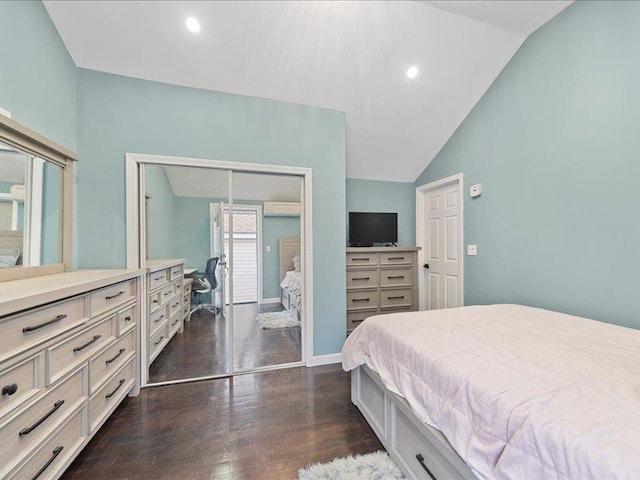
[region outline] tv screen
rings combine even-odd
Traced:
[[[374,244],[387,243],[397,243],[397,213],[379,213],[357,212],[349,212],[349,243],[353,246],[370,246]]]

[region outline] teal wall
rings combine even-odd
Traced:
[[[78,152],[82,160],[78,167],[78,267],[121,267],[125,265],[125,171],[124,156],[126,152],[222,159],[231,161],[311,167],[313,171],[314,235],[314,353],[318,355],[339,352],[345,336],[346,289],[344,243],[345,227],[345,116],[342,112],[281,102],[170,85],[78,69]]]
[[[398,213],[398,246],[415,246],[415,187],[414,183],[380,181],[346,178],[346,196],[347,230],[346,241],[348,245],[348,212],[373,212]]]
[[[47,12],[40,1],[0,1],[0,60],[2,64],[0,71],[0,107],[10,111],[13,119],[46,136],[66,147],[76,150],[76,68]]]
[[[263,218],[263,298],[280,298],[280,263],[278,237],[300,237],[300,217],[280,217],[268,216]],[[271,248],[271,252],[266,252],[265,248],[268,244]]]
[[[637,181],[640,177],[640,2],[575,2],[528,39],[438,155],[415,182],[419,185],[463,171],[465,188],[474,183],[483,183],[483,196],[472,200],[465,194],[464,213],[465,243],[478,244],[478,256],[465,259],[465,304],[509,302],[533,305],[640,328],[636,297],[640,267]]]
[[[177,228],[177,198],[174,193],[163,166],[147,165],[145,169],[145,192],[151,195],[149,217],[148,234],[150,239],[149,246],[148,259],[182,258],[174,253],[175,244],[185,231]]]

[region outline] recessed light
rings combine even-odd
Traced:
[[[417,66],[413,65],[407,70],[406,74],[408,78],[412,79],[416,77],[418,73],[418,69]]]
[[[186,20],[186,25],[189,31],[194,32],[192,33],[197,33],[199,32],[201,27],[199,22],[196,18],[192,17],[188,17]]]

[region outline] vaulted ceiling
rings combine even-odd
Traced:
[[[413,181],[435,156],[491,84],[528,35],[572,2],[568,1],[522,0],[506,1],[296,1],[57,1],[43,2],[77,66],[90,69],[169,83],[324,107],[347,112],[347,177],[396,181]],[[201,31],[196,35],[185,29],[185,19],[191,15],[200,21]],[[407,69],[415,64],[419,74],[411,80],[406,75]]]

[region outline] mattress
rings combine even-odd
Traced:
[[[550,311],[515,305],[492,305],[375,316],[365,320],[347,339],[342,352],[343,368],[348,371],[364,364],[376,371],[389,390],[405,398],[418,417],[441,432],[480,479],[526,479],[573,478],[577,479],[640,478],[640,331]]]

